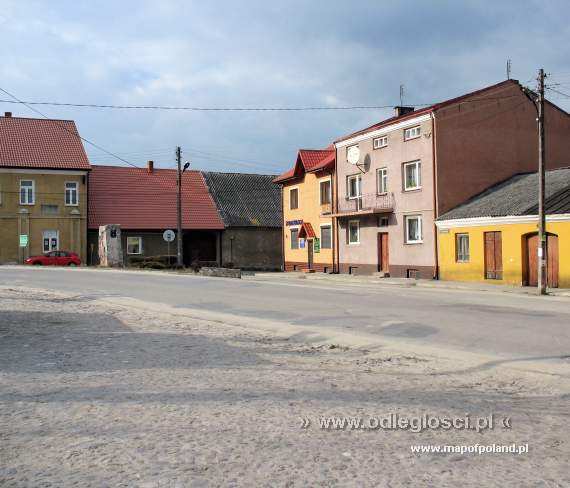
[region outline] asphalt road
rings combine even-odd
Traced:
[[[511,359],[550,358],[554,359],[570,355],[570,298],[527,296],[486,292],[407,288],[375,285],[357,286],[339,283],[323,284],[308,280],[274,280],[270,281],[238,280],[179,275],[85,269],[39,268],[11,267],[0,267],[0,285],[28,286],[89,295],[126,297],[183,308],[228,313],[243,317],[259,318],[299,325],[336,327],[345,331],[356,330],[409,342],[493,355]]]

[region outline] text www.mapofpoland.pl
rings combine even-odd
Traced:
[[[483,445],[479,444],[467,445],[414,445],[410,446],[412,453],[417,454],[475,454],[479,455],[490,454],[526,454],[529,452],[529,448],[528,444],[493,444]]]

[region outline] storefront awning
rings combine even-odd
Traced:
[[[317,236],[316,235],[313,228],[311,224],[307,222],[304,222],[301,226],[298,236],[299,238],[310,239],[314,238]]]

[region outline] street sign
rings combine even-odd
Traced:
[[[316,238],[315,236],[314,241],[314,252],[316,253],[320,253],[320,238]]]
[[[19,246],[22,247],[27,247],[28,245],[28,235],[20,235],[19,238]]]
[[[163,234],[163,240],[169,243],[174,241],[176,236],[174,231],[172,230],[165,230]]]

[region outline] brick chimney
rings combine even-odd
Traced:
[[[395,112],[395,116],[398,117],[402,116],[414,111],[416,107],[406,106],[396,106],[395,108],[394,106]]]
[[[4,116],[8,118],[11,117],[12,117],[12,112],[6,112],[5,111]]]
[[[147,170],[149,174],[152,173],[153,173],[154,167],[154,161],[150,160],[149,160],[147,164]]]

